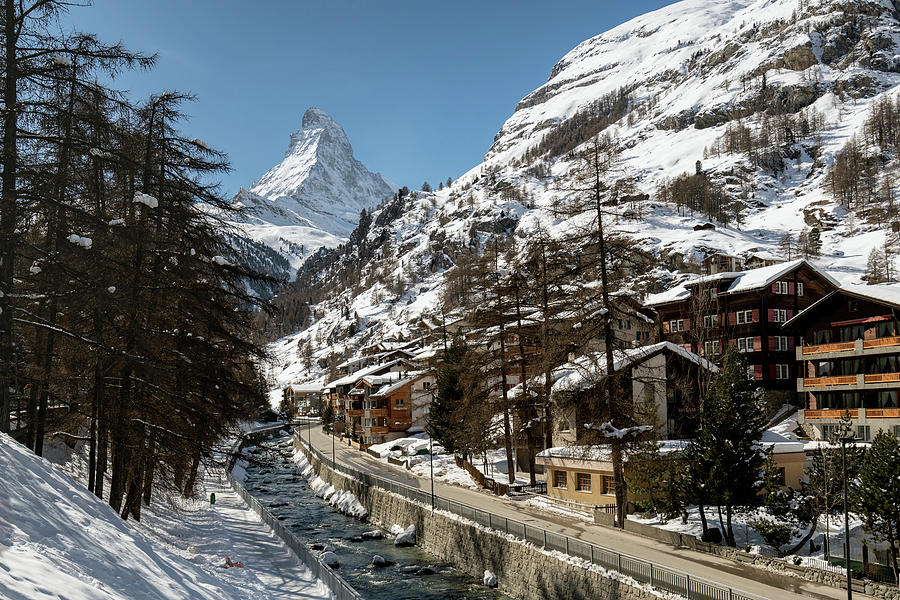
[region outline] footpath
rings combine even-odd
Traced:
[[[261,582],[267,598],[276,599],[307,599],[326,600],[331,598],[331,592],[321,581],[317,580],[303,563],[243,501],[230,486],[221,470],[217,469],[208,474],[204,481],[207,497],[214,492],[217,500],[211,509],[193,513],[188,520],[186,527],[202,531],[194,539],[201,539],[203,545],[197,548],[198,552],[223,556],[228,555],[232,561],[239,562]]]
[[[605,528],[572,518],[547,512],[506,498],[497,497],[484,492],[446,484],[434,481],[434,491],[436,495],[467,504],[492,513],[605,547],[704,579],[771,600],[798,600],[802,598],[816,598],[822,600],[839,600],[846,597],[847,591],[825,585],[792,578],[788,579],[765,570],[717,556],[694,551],[622,531]],[[334,446],[335,461],[340,464],[414,487],[430,493],[431,481],[427,478],[420,478],[405,469],[380,461],[368,454],[337,442]],[[332,455],[332,438],[315,426],[310,430],[304,427],[296,430],[306,440],[310,435],[312,445],[330,459]],[[855,591],[855,597],[871,598]]]

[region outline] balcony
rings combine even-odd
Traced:
[[[841,409],[806,410],[802,412],[805,420],[810,420],[820,419],[839,420],[848,412],[851,419],[857,419],[861,416],[867,419],[894,418],[900,418],[900,408],[886,408],[880,409],[871,408],[867,409],[851,409],[848,411]]]
[[[822,410],[806,410],[802,412],[805,419],[840,419],[844,417],[845,413],[849,412],[849,416],[853,419],[858,418],[858,410],[856,409],[847,410],[837,409],[826,409]]]
[[[798,378],[797,383],[797,391],[802,392],[829,389],[851,389],[855,390],[870,389],[883,389],[899,387],[900,381],[900,373],[877,373],[875,374],[862,374],[846,376],[842,376],[807,378]]]
[[[345,413],[348,417],[360,417],[365,416],[365,411],[361,409],[349,409],[351,410],[346,410]]]
[[[385,426],[374,426],[370,427],[365,427],[366,435],[381,435],[389,433],[389,427]]]
[[[797,361],[811,358],[826,358],[846,356],[848,354],[883,354],[900,352],[900,336],[888,337],[827,344],[799,346],[796,350]]]
[[[388,417],[388,408],[379,408],[377,409],[368,409],[364,411],[364,416],[369,417]]]

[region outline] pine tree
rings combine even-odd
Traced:
[[[862,518],[866,530],[876,536],[876,539],[887,542],[892,550],[891,554],[894,577],[898,576],[897,551],[897,544],[900,540],[900,441],[882,429],[874,439],[871,446],[863,456],[857,478],[853,485],[853,504]]]
[[[732,525],[732,517],[736,507],[755,503],[761,486],[765,458],[757,446],[766,422],[765,413],[760,394],[754,381],[747,377],[747,363],[734,345],[725,352],[720,370],[713,378],[703,402],[700,433],[692,445],[696,445],[695,453],[702,457],[704,479],[697,482],[706,488],[711,501],[718,505],[720,522],[723,527],[725,538],[729,545],[734,546],[735,540]],[[721,514],[723,507],[725,512],[724,523]]]

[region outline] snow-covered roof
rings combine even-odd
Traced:
[[[804,318],[819,307],[819,305],[829,300],[837,293],[844,293],[857,298],[887,305],[893,308],[900,308],[900,284],[880,284],[872,285],[850,284],[844,283],[838,289],[828,294],[797,314],[782,326],[786,327]]]
[[[298,393],[303,394],[316,393],[320,393],[323,389],[322,384],[308,384],[292,384],[289,386],[295,394]]]
[[[380,370],[385,369],[389,369],[399,363],[405,363],[412,366],[417,366],[413,363],[405,359],[400,358],[381,364],[371,365],[355,372],[328,383],[323,387],[327,389],[343,385],[349,385],[354,384],[365,376],[375,374]]]
[[[727,289],[718,293],[721,295],[742,293],[762,289],[770,285],[782,277],[803,265],[807,266],[835,287],[839,287],[840,283],[829,274],[803,259],[791,261],[738,272],[725,272],[691,279],[662,293],[648,296],[645,306],[654,306],[676,302],[686,299],[691,295],[690,288],[707,283],[729,280],[733,280]]]
[[[554,371],[551,394],[579,391],[585,390],[596,384],[597,380],[605,377],[607,373],[605,353],[595,353],[565,364]],[[718,367],[700,356],[669,341],[664,341],[651,345],[613,351],[614,370],[618,371],[632,364],[641,362],[663,351],[668,351],[676,354],[689,361],[714,372],[718,372]]]
[[[590,461],[611,462],[611,450],[609,445],[584,445],[553,447],[543,450],[536,455],[540,458],[557,458]],[[657,443],[660,453],[664,455],[680,452],[686,449],[691,440],[658,440]],[[629,459],[626,454],[625,460]]]
[[[403,377],[396,378],[392,381],[385,381],[383,385],[375,392],[369,396],[376,397],[385,396],[395,391],[424,377],[428,373],[425,371],[406,372]]]

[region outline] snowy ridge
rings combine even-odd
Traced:
[[[786,232],[796,236],[807,226],[821,231],[822,255],[809,261],[842,284],[860,284],[870,250],[884,245],[889,228],[871,223],[835,201],[826,182],[836,155],[853,136],[861,134],[874,102],[900,94],[900,27],[893,3],[888,0],[831,1],[819,0],[686,0],[637,18],[580,44],[560,60],[545,83],[523,99],[498,133],[483,162],[439,192],[417,192],[374,211],[372,226],[361,232],[356,245],[328,255],[301,277],[308,290],[335,284],[327,299],[314,307],[315,318],[306,322],[307,329],[272,345],[276,360],[270,372],[277,385],[323,379],[325,370],[314,363],[333,354],[346,358],[376,341],[418,338],[422,321],[439,324],[445,274],[465,252],[481,252],[492,235],[508,235],[523,242],[540,229],[558,238],[589,219],[589,215],[562,218],[553,206],[572,196],[565,182],[579,166],[575,154],[581,146],[565,137],[567,124],[606,96],[624,88],[628,99],[600,131],[612,135],[621,157],[611,178],[631,180],[635,197],[644,197],[638,211],[623,202],[611,227],[634,240],[634,248],[646,256],[649,264],[630,285],[638,294],[670,290],[714,250],[732,254],[765,253],[790,261],[778,245]],[[744,151],[711,150],[735,123],[757,133],[773,117],[765,111],[778,102],[789,116],[805,115],[818,120],[818,130],[788,146],[792,157],[778,156],[774,170],[753,165]],[[694,229],[711,218],[660,200],[659,188],[675,177],[702,172],[739,207],[739,219],[713,223],[715,229]],[[361,284],[341,287],[339,273],[366,249]],[[314,360],[309,371],[296,357],[299,345],[312,346]],[[541,144],[556,136],[563,151],[540,152]]]

